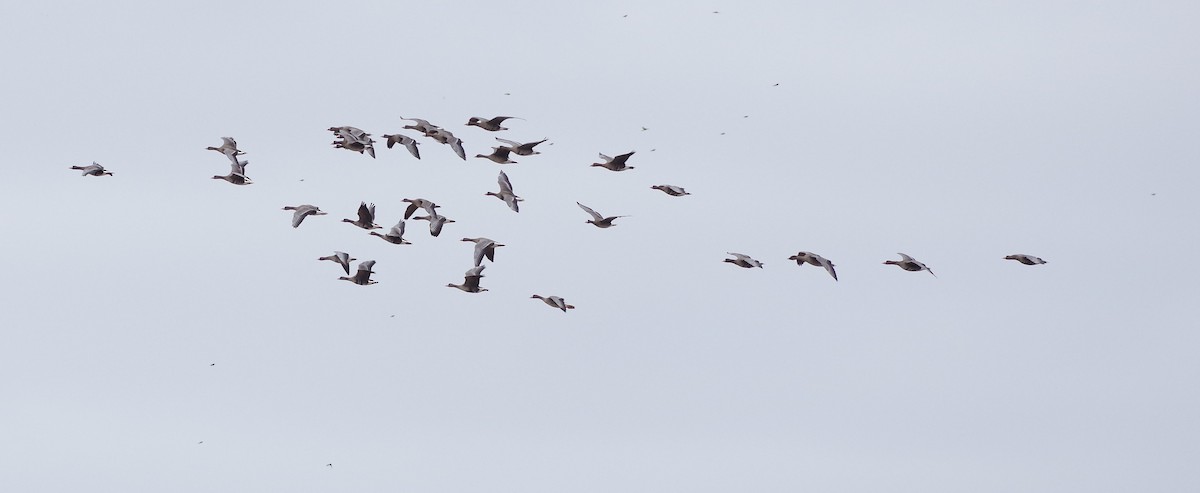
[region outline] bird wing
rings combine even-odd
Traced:
[[[415,158],[420,159],[420,155],[419,150],[417,146],[418,143],[414,139],[406,137],[402,142],[406,148]]]
[[[394,236],[398,238],[403,238],[404,231],[406,226],[404,220],[401,220],[394,226],[389,230],[388,236]]]
[[[606,163],[611,163],[613,160],[613,158],[606,155],[602,153],[599,153],[599,155],[600,159],[604,161]]]
[[[904,253],[897,253],[902,257],[902,261],[906,261],[911,262],[916,261],[912,257]]]
[[[466,154],[464,148],[463,148],[461,139],[452,136],[448,143],[454,151],[461,159],[466,160]]]
[[[501,138],[497,137],[496,140],[513,147],[518,147],[522,145],[521,143],[514,141]]]
[[[511,194],[513,193],[513,188],[511,183],[508,177],[504,171],[500,171],[498,178],[498,183],[500,187],[501,192],[507,192]]]
[[[836,281],[838,280],[836,272],[834,268],[834,264],[829,260],[819,256],[816,257],[820,263],[835,280]]]
[[[501,197],[508,206],[512,210],[519,213],[519,208],[518,197],[510,192],[506,194],[502,193]]]
[[[631,152],[624,154],[619,155],[614,158],[611,158],[612,163],[619,165],[623,167],[625,162],[636,152],[631,150]]]
[[[418,204],[421,199],[417,199],[412,201],[411,201],[409,205],[406,209],[404,215],[404,219],[409,219],[416,210],[420,207]]]
[[[586,212],[593,217],[595,221],[603,221],[605,218],[598,213],[592,209],[578,202],[577,201],[577,205]]]

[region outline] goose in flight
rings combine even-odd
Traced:
[[[415,125],[406,125],[402,128],[420,132],[427,137],[431,137],[431,134],[440,128],[426,120],[415,118],[405,118],[401,117],[402,120],[417,122]]]
[[[381,234],[372,230],[368,234],[379,237],[390,243],[403,245],[412,243],[402,237],[405,230],[405,221],[401,220],[385,234]]]
[[[343,219],[342,222],[347,222],[366,230],[379,229],[382,227],[374,223],[375,213],[375,206],[373,203],[368,206],[365,202],[360,202],[360,206],[357,211],[358,220],[350,219]]]
[[[422,208],[432,215],[437,214],[436,210],[439,206],[431,201],[422,198],[410,199],[406,198],[401,200],[410,204],[406,209],[404,216],[404,219],[409,219],[417,209]]]
[[[213,146],[206,147],[206,150],[211,150],[219,152],[225,155],[232,162],[237,163],[237,155],[245,154],[245,152],[238,149],[236,140],[231,137],[221,137],[223,144],[219,147],[211,147]]]
[[[517,164],[517,162],[509,159],[509,155],[511,150],[509,147],[501,146],[496,146],[491,154],[488,155],[478,154],[474,157],[479,158],[484,158],[492,161],[498,164]]]
[[[509,130],[505,127],[501,127],[501,123],[506,120],[515,118],[517,117],[503,116],[498,116],[490,119],[486,119],[477,117],[471,117],[466,125],[479,127],[489,131]]]
[[[497,180],[501,190],[498,193],[494,192],[487,192],[485,195],[497,197],[506,203],[510,209],[515,212],[519,212],[519,202],[525,200],[514,194],[511,183],[505,173],[501,170]]]
[[[376,284],[378,281],[371,280],[370,277],[374,272],[372,269],[376,261],[372,260],[368,260],[360,263],[354,276],[350,277],[343,276],[338,278],[340,280],[347,280],[359,285],[365,285]]]
[[[886,265],[896,265],[904,270],[913,272],[925,270],[935,277],[938,277],[925,264],[912,258],[911,256],[903,253],[898,254],[903,258],[899,261],[889,260],[882,262]]]
[[[386,139],[386,144],[389,149],[393,148],[394,145],[398,143],[404,146],[415,158],[420,159],[419,149],[417,148],[418,143],[414,138],[399,134],[387,135],[386,134],[382,137]]]
[[[798,265],[802,266],[806,263],[815,266],[822,267],[837,281],[837,275],[832,262],[825,258],[813,253],[801,251],[797,254],[789,257],[789,260],[793,260],[797,262]]]
[[[318,258],[319,262],[324,260],[333,261],[342,266],[348,276],[350,272],[350,262],[358,260],[355,258],[351,258],[346,252],[335,251],[333,255],[321,257]]]
[[[1015,260],[1023,264],[1028,265],[1037,265],[1047,263],[1042,259],[1035,256],[1024,254],[1013,254],[1005,257],[1005,259],[1011,260]]]
[[[250,163],[247,161],[237,161],[231,164],[231,171],[229,175],[222,176],[220,175],[214,175],[211,179],[221,179],[235,185],[244,185],[253,184],[252,180],[245,175],[245,167]]]
[[[444,129],[438,128],[426,135],[441,143],[449,145],[452,149],[461,159],[466,160],[466,155],[462,140],[455,136],[450,132]]]
[[[553,296],[545,297],[535,294],[530,299],[538,299],[550,306],[562,310],[565,314],[570,309],[575,309],[575,306],[567,304],[564,299],[558,296]]]
[[[314,215],[327,215],[327,213],[322,211],[317,207],[309,204],[305,204],[297,206],[286,206],[281,209],[286,211],[289,210],[294,211],[292,222],[293,228],[297,228],[307,216]]]
[[[447,287],[452,287],[470,293],[478,293],[488,290],[480,287],[480,279],[483,277],[482,272],[486,265],[479,265],[468,270],[464,275],[464,280],[462,285],[459,285],[451,283],[447,284]]]
[[[103,166],[95,162],[90,165],[84,166],[71,166],[71,170],[78,170],[82,171],[82,176],[112,176],[113,173],[105,170]]]
[[[373,158],[375,158],[375,152],[373,146],[374,140],[370,138],[370,134],[358,128],[349,126],[343,126],[339,127],[330,127],[328,130],[334,133],[336,137],[342,139],[339,141],[334,141],[333,144],[336,148],[342,148],[357,152],[369,154]]]
[[[747,268],[751,268],[756,267],[761,268],[763,267],[763,263],[743,254],[731,252],[727,252],[727,254],[735,256],[735,259],[724,259],[724,262],[728,262],[740,267]]]
[[[507,145],[507,146],[512,152],[514,154],[521,156],[540,154],[540,153],[533,148],[549,139],[543,139],[539,141],[527,143],[522,143],[497,137],[496,140]]]
[[[500,244],[491,239],[483,237],[477,238],[462,238],[461,241],[475,243],[474,254],[474,266],[480,266],[484,258],[494,262],[494,256],[495,248],[505,246],[504,244]]]
[[[594,218],[585,222],[595,225],[597,228],[607,228],[616,225],[612,222],[618,218],[630,216],[616,216],[604,217],[592,209],[578,202],[577,203],[578,206]]]
[[[436,213],[432,213],[426,216],[414,216],[412,220],[425,220],[430,222],[430,234],[435,237],[439,236],[445,223],[452,223],[456,221],[446,218],[446,217]]]
[[[598,155],[604,163],[592,163],[591,166],[596,167],[602,167],[614,171],[624,171],[636,168],[626,165],[627,160],[637,151],[631,151],[631,152],[614,157],[610,157],[601,153]]]
[[[671,196],[679,196],[690,195],[690,193],[686,192],[684,188],[672,185],[656,185],[649,188],[659,190]]]

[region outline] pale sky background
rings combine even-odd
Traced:
[[[724,492],[733,491],[926,492],[1194,491],[1200,488],[1200,382],[1197,247],[1200,7],[1193,2],[357,2],[10,2],[0,7],[3,242],[6,273],[0,305],[0,481],[6,491],[133,491]],[[469,155],[488,152],[494,137],[551,141],[505,169],[525,202],[517,215],[493,197],[498,166],[421,138],[422,161],[379,143],[378,160],[330,147],[329,125],[354,125],[377,136],[402,130],[401,115],[425,118],[463,137]],[[409,222],[410,246],[390,245],[344,223],[361,201],[374,202],[385,227],[401,218],[404,197],[432,198],[454,222],[433,239],[422,222]],[[472,265],[468,235],[504,242],[476,295],[444,287]],[[225,157],[205,149],[227,135],[238,139],[256,184],[242,188],[209,178],[229,171]],[[378,262],[373,287],[338,281],[339,267],[315,259],[336,249]],[[841,282],[785,259],[802,249],[837,263]],[[292,229],[282,206],[312,203],[331,213]],[[634,151],[633,170],[619,173],[588,167],[598,156]],[[632,214],[607,231],[587,225],[577,199],[605,214]],[[498,135],[463,125],[470,116],[518,115]],[[880,264],[906,251],[933,268],[939,278]],[[747,253],[767,265],[750,271],[722,263],[726,250]],[[579,307],[566,315],[528,297],[558,294]],[[96,160],[116,175],[84,178],[67,168]],[[1042,256],[1049,264],[1032,267],[1001,259],[1016,252]],[[676,199],[648,187],[667,182],[694,194]]]

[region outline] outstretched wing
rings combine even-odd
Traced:
[[[505,172],[501,171],[498,177],[498,183],[500,187],[501,192],[507,192],[511,194],[513,193],[513,188],[511,183]]]
[[[605,218],[601,215],[592,209],[578,202],[577,201],[577,205],[586,212],[593,217],[594,221],[603,221]]]

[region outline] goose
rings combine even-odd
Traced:
[[[495,248],[507,245],[496,243],[494,240],[483,237],[479,238],[462,238],[461,241],[475,243],[474,254],[474,262],[476,266],[481,265],[483,258],[494,262],[494,256]]]
[[[431,201],[421,198],[411,199],[405,198],[401,200],[410,204],[406,209],[404,216],[404,219],[409,219],[418,208],[424,208],[430,215],[437,214],[436,210],[439,206]]]
[[[502,146],[493,147],[493,152],[488,155],[478,154],[474,157],[488,159],[498,164],[517,164],[517,162],[509,159],[509,155],[511,150],[509,147]]]
[[[335,136],[342,140],[333,142],[333,145],[337,148],[342,148],[361,153],[369,154],[373,158],[375,158],[375,152],[373,146],[374,140],[370,138],[370,134],[358,128],[349,126],[342,126],[340,127],[331,127],[327,130],[334,132]]]
[[[797,254],[789,257],[789,260],[793,260],[797,262],[798,265],[802,266],[806,263],[814,266],[823,267],[836,281],[838,280],[834,265],[831,261],[814,253],[801,251]]]
[[[366,230],[379,229],[382,227],[374,223],[375,213],[375,206],[373,203],[368,206],[365,202],[360,202],[360,206],[357,211],[358,220],[348,219],[343,219],[342,222],[347,222]]]
[[[508,119],[516,118],[517,117],[503,116],[498,116],[490,119],[486,119],[477,117],[471,117],[466,125],[479,127],[489,131],[509,130],[501,125],[502,122]]]
[[[430,232],[432,236],[436,237],[440,235],[443,227],[446,223],[452,223],[456,221],[434,213],[427,216],[415,216],[411,219],[418,220],[426,220],[430,222]]]
[[[95,162],[90,165],[84,166],[71,166],[70,169],[75,170],[82,170],[82,176],[112,176],[113,173],[105,170],[103,166]]]
[[[480,287],[480,279],[483,277],[482,272],[486,265],[479,265],[468,270],[464,275],[464,280],[462,285],[458,285],[451,283],[447,284],[447,287],[452,287],[470,293],[478,293],[488,290]]]
[[[219,152],[227,156],[231,161],[236,162],[238,155],[245,154],[245,152],[238,149],[236,140],[231,137],[221,137],[223,144],[219,147],[211,147],[213,146],[206,147],[206,150],[211,150]]]
[[[527,143],[522,143],[497,137],[496,140],[507,145],[514,154],[521,156],[540,154],[540,152],[534,150],[534,147],[548,140],[549,139],[543,139],[539,141]]]
[[[530,297],[532,299],[538,299],[550,306],[562,310],[565,314],[570,309],[575,309],[575,306],[567,304],[564,299],[558,296],[553,296],[545,297],[535,294]]]
[[[1036,265],[1048,263],[1042,259],[1038,257],[1025,254],[1013,254],[1005,257],[1005,259],[1011,260],[1015,260],[1023,264],[1028,265]]]
[[[577,205],[594,218],[591,220],[585,221],[594,225],[599,228],[607,228],[616,225],[612,222],[617,218],[628,217],[630,216],[616,216],[604,217],[592,209],[578,202]]]
[[[604,162],[590,164],[594,167],[602,167],[614,171],[624,171],[636,168],[626,165],[627,160],[637,151],[631,151],[631,152],[614,157],[610,157],[600,153],[599,156]]]
[[[331,127],[327,129],[334,133],[336,137],[349,141],[360,141],[365,142],[370,141],[370,134],[358,128],[350,126],[341,126],[337,127]]]
[[[690,193],[686,192],[684,188],[672,185],[656,185],[649,188],[659,190],[671,196],[679,196],[690,195]]]
[[[350,272],[350,262],[358,260],[355,258],[351,258],[346,252],[335,251],[333,255],[321,257],[318,258],[319,262],[324,260],[333,261],[342,266],[348,276]]]
[[[392,244],[397,244],[401,245],[410,244],[412,243],[404,239],[403,236],[405,229],[405,221],[401,220],[394,226],[390,229],[386,235],[382,235],[374,231],[369,232],[370,235],[377,236]]]
[[[345,140],[343,141],[336,141],[331,144],[336,148],[341,148],[364,154],[370,155],[374,159],[376,156],[372,143],[353,140]]]
[[[317,207],[309,204],[305,204],[297,206],[286,206],[281,209],[294,211],[292,222],[293,228],[297,228],[308,215],[327,215],[327,213],[322,211]]]
[[[896,265],[904,270],[913,272],[925,270],[935,277],[937,277],[926,265],[921,262],[914,259],[909,255],[902,253],[897,253],[903,258],[899,261],[889,260],[882,262],[886,265]]]
[[[743,254],[731,252],[727,252],[727,254],[735,256],[735,259],[724,259],[724,262],[728,262],[740,267],[747,268],[751,268],[756,267],[761,268],[763,267],[763,263]]]
[[[417,148],[418,143],[414,138],[399,134],[388,135],[384,134],[383,138],[387,139],[386,144],[390,150],[397,143],[403,144],[414,158],[420,159],[419,149]]]
[[[426,120],[415,118],[405,118],[401,117],[402,120],[417,122],[415,125],[406,125],[402,128],[420,132],[427,137],[430,137],[430,135],[440,128]]]
[[[343,276],[338,278],[340,280],[347,280],[359,285],[366,285],[375,284],[378,282],[370,279],[370,275],[375,272],[372,270],[376,261],[372,260],[368,260],[360,263],[354,276],[350,277]]]
[[[525,200],[513,193],[512,185],[505,173],[501,171],[498,177],[498,183],[500,187],[500,193],[488,192],[484,195],[494,196],[502,200],[507,204],[509,208],[515,212],[519,212],[519,207],[518,202]]]
[[[235,185],[244,185],[253,184],[252,180],[245,175],[245,167],[250,163],[247,161],[238,161],[231,164],[231,171],[229,175],[222,176],[220,175],[214,175],[211,179],[221,179]]]
[[[439,128],[431,132],[428,136],[443,144],[449,145],[452,149],[461,159],[466,160],[466,154],[462,144],[462,140],[458,138],[449,131]]]

